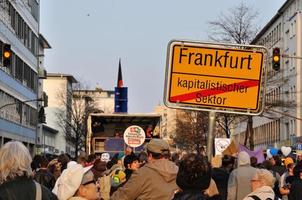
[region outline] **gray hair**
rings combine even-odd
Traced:
[[[16,177],[25,176],[30,177],[32,174],[31,164],[32,160],[31,156],[28,150],[23,144],[23,143],[16,141],[12,141],[7,143],[0,149],[0,185],[4,182],[15,179]]]
[[[255,178],[259,179],[262,182],[263,186],[268,186],[273,187],[275,182],[275,179],[272,173],[269,171],[265,169],[257,169],[255,174],[254,177]]]

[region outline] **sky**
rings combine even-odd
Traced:
[[[167,46],[170,40],[177,39],[208,41],[209,29],[208,22],[216,20],[221,13],[225,13],[230,9],[239,4],[242,0],[136,0],[40,0],[40,31],[53,48],[45,50],[45,68],[50,73],[64,73],[72,75],[80,82],[91,89],[98,86],[105,90],[113,90],[117,83],[119,57],[121,61],[124,86],[128,87],[128,113],[140,113],[153,112],[155,106],[163,103],[164,82],[165,78]],[[246,0],[247,5],[259,13],[257,24],[262,28],[276,13],[286,0]]]

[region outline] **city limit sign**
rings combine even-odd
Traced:
[[[260,46],[227,44],[207,43],[184,41],[174,41],[169,42],[168,49],[164,98],[164,102],[166,106],[174,108],[180,108],[196,110],[212,111],[230,113],[257,115],[261,113],[263,109],[264,99],[263,100],[265,85],[265,64],[267,52],[265,48]]]

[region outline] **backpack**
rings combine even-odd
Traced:
[[[254,195],[252,195],[247,197],[250,197],[255,200],[261,200],[258,196]],[[275,194],[274,200],[279,200],[279,199]],[[266,198],[266,200],[273,200],[270,198]]]
[[[113,190],[115,191],[121,183],[120,176],[119,174],[123,171],[121,168],[116,168],[114,169],[106,171],[108,172],[101,177],[100,177],[98,182],[99,186],[101,199],[108,200],[109,200]]]
[[[110,173],[108,174],[106,174],[99,178],[98,182],[99,186],[99,190],[101,199],[108,200],[110,199],[111,184],[111,180],[112,178]]]

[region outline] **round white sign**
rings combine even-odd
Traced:
[[[145,139],[145,134],[144,130],[141,127],[134,125],[127,128],[124,133],[124,140],[127,145],[131,147],[138,147],[142,145],[144,143]]]

